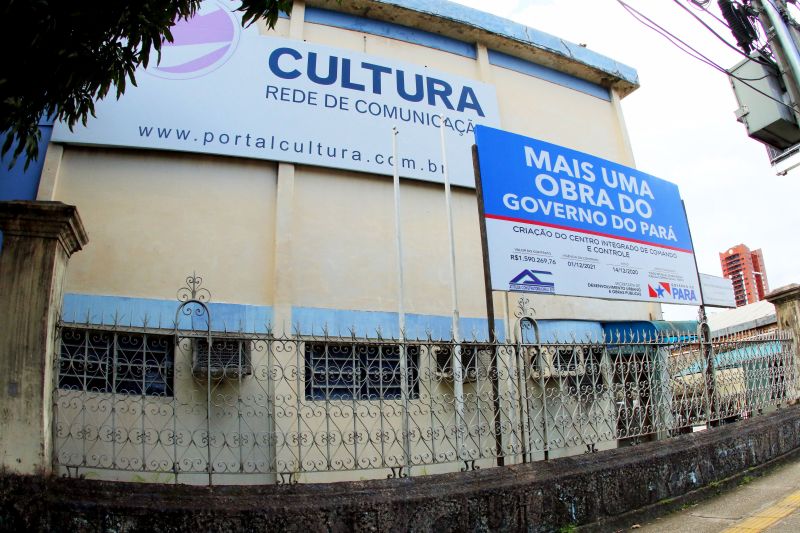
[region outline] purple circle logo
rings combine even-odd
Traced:
[[[178,21],[171,29],[174,39],[172,43],[166,41],[162,43],[160,64],[155,65],[155,56],[152,65],[145,71],[161,78],[176,79],[185,79],[201,77],[219,68],[232,56],[238,44],[240,33],[240,23],[229,10],[215,2],[204,2],[192,19]]]

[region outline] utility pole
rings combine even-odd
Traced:
[[[791,106],[796,120],[800,125],[800,77],[800,55],[790,27],[785,19],[788,15],[786,4],[784,0],[751,0],[758,13],[758,17],[778,65],[780,74],[787,89],[791,102]],[[780,12],[775,8],[780,6]]]
[[[740,63],[728,71],[740,107],[737,111],[737,119],[745,125],[750,137],[764,143],[767,147],[771,162],[778,174],[783,174],[800,165],[800,44],[799,34],[788,11],[786,0],[717,0],[719,8],[739,46],[750,59]],[[756,48],[757,33],[751,19],[755,18],[763,30],[769,45],[769,50]]]
[[[790,19],[787,5],[785,0],[753,0],[759,7],[759,19],[768,38],[777,62],[792,105],[792,111],[800,128],[800,57],[797,28],[788,23]],[[772,157],[771,162],[777,169],[779,175],[784,175],[800,165],[799,155],[800,143],[791,147]]]

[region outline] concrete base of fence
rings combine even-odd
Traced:
[[[204,487],[106,482],[0,473],[0,530],[136,531],[358,531],[553,531],[570,524],[589,525],[589,529],[608,530],[647,514],[658,514],[711,493],[726,483],[800,453],[800,406],[790,406],[777,412],[707,431],[627,448],[524,465],[406,479],[320,484],[247,487]]]

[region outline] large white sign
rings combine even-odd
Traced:
[[[700,281],[702,288],[704,305],[713,307],[736,308],[735,295],[732,281],[726,278],[700,273]]]
[[[700,305],[701,297],[688,225],[676,185],[630,168],[564,147],[486,127],[477,127],[476,134],[480,164],[483,202],[493,291],[519,291],[612,299]]]
[[[498,125],[497,99],[493,86],[427,68],[351,51],[260,35],[255,27],[242,30],[239,16],[226,5],[209,0],[193,19],[178,24],[173,29],[175,43],[164,43],[161,62],[136,73],[138,87],[129,86],[118,102],[112,96],[96,104],[96,117],[72,132],[62,124],[55,125],[53,140],[59,142],[133,147],[206,153],[300,163],[389,175],[393,174],[392,128],[396,126],[400,175],[430,181],[444,181],[439,127],[444,125],[451,182],[474,187],[471,152],[476,124]]]

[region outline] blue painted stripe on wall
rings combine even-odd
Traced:
[[[325,25],[382,36],[445,51],[473,59],[477,57],[475,44],[465,42],[417,29],[389,22],[364,18],[340,12],[317,8],[307,7],[305,11],[305,21]]]
[[[64,296],[62,315],[64,321],[91,325],[144,327],[173,329],[179,302],[171,300],[69,293]],[[326,327],[329,336],[350,336],[376,338],[378,331],[385,340],[399,337],[397,313],[330,309],[322,308],[294,307],[292,311],[292,333],[311,336],[324,336]],[[267,333],[273,318],[272,307],[240,304],[211,302],[212,331]],[[598,322],[571,320],[538,320],[541,342],[598,341],[603,338],[603,325]],[[407,314],[407,339],[451,339],[451,318],[447,316]],[[486,341],[488,337],[485,318],[460,318],[461,336],[466,340]],[[180,328],[206,330],[206,318],[182,316],[178,318]],[[499,341],[505,341],[503,320],[497,319],[495,325]],[[525,342],[536,342],[531,332],[526,329]],[[274,332],[279,335],[283,332],[279,325]]]
[[[64,297],[62,319],[67,322],[86,323],[95,325],[164,328],[170,329],[175,327],[176,312],[179,305],[178,301],[115,296],[79,294],[68,293]],[[218,331],[266,333],[272,320],[272,307],[262,306],[211,302],[209,306],[212,319],[212,330]],[[205,315],[199,317],[180,315],[179,324],[180,328],[205,330],[207,322]]]
[[[390,339],[399,337],[398,314],[393,312],[356,311],[321,308],[295,307],[292,311],[292,322],[294,331],[301,335],[325,335],[325,327],[329,336],[349,336],[353,334],[357,337],[381,337]],[[451,339],[451,318],[446,316],[410,314],[406,314],[406,339],[427,339],[429,336],[434,339]],[[460,318],[461,336],[468,340],[484,341],[488,338],[487,321],[481,318]],[[504,324],[502,320],[495,320],[495,327],[499,339],[504,341]]]
[[[174,329],[179,302],[172,300],[68,293],[64,297],[62,316],[63,321],[93,325],[143,327]],[[339,336],[376,337],[378,332],[385,338],[398,338],[398,318],[396,313],[296,307],[292,311],[292,325],[285,325],[286,332],[304,335],[323,335],[327,326],[328,335]],[[212,302],[209,306],[212,319],[212,331],[219,331],[267,333],[273,320],[272,307]],[[407,339],[427,339],[429,335],[435,339],[450,339],[451,318],[444,316],[407,314]],[[485,319],[475,318],[462,318],[460,323],[462,338],[482,341],[488,338]],[[207,322],[205,316],[191,317],[180,315],[179,322],[180,328],[205,330]],[[504,340],[503,320],[495,320],[499,339]],[[281,335],[284,326],[275,324],[275,334]]]
[[[635,69],[586,48],[547,33],[504,18],[444,0],[433,2],[429,0],[374,0],[378,3],[400,7],[454,21],[486,31],[533,47],[550,51],[569,59],[577,61],[638,86],[639,80]]]
[[[597,97],[607,101],[611,100],[608,89],[593,83],[562,72],[493,50],[489,50],[489,60],[491,64],[538,78]]]

